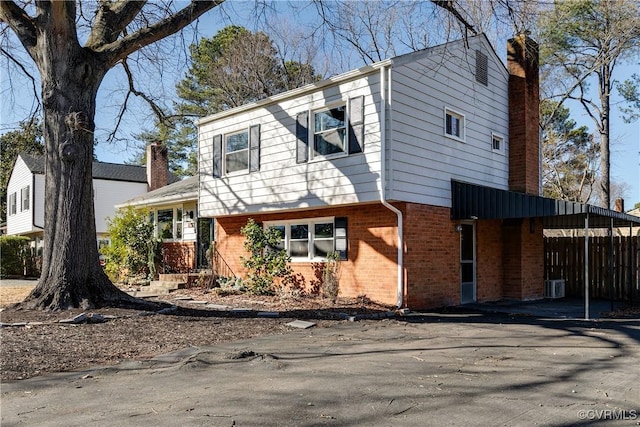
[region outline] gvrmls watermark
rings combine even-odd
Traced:
[[[579,419],[584,420],[597,420],[601,421],[606,420],[628,420],[626,421],[640,420],[639,414],[637,410],[628,410],[606,409],[598,410],[600,409],[588,409],[586,410],[579,410],[577,413]]]

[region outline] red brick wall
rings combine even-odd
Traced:
[[[428,308],[459,304],[460,300],[460,236],[455,230],[456,224],[450,218],[450,209],[446,208],[415,204],[407,204],[403,206],[405,246],[407,250],[405,261],[407,295],[405,303],[411,309]]]
[[[476,270],[477,292],[477,301],[481,302],[498,300],[502,298],[503,294],[504,269],[503,258],[503,230],[501,221],[497,220],[490,221],[476,221],[476,240],[477,244],[476,253]]]
[[[195,242],[162,242],[163,263],[167,272],[187,272],[195,268]]]
[[[247,274],[242,266],[240,257],[249,255],[243,249],[244,238],[239,231],[247,222],[250,217],[259,222],[320,217],[348,217],[348,260],[341,263],[340,296],[353,297],[364,295],[372,300],[391,305],[396,304],[397,284],[397,238],[396,215],[377,203],[355,207],[329,208],[304,212],[264,214],[216,219],[215,237],[218,250],[237,276],[243,277]],[[313,262],[291,262],[293,272],[303,275],[307,288],[315,278]]]
[[[519,36],[508,41],[508,49],[507,59],[509,74],[509,186],[511,190],[526,193],[538,195],[540,191],[540,159],[539,136],[539,84],[538,61],[538,47],[536,43],[524,36]]]
[[[503,296],[507,298],[522,299],[534,299],[543,297],[544,285],[544,244],[541,220],[534,220],[533,225],[529,219],[504,222],[504,255],[505,271]]]

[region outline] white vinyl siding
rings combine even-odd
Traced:
[[[115,205],[135,197],[146,193],[148,187],[146,183],[106,180],[100,179],[93,179],[94,199],[96,233],[107,233],[107,217],[113,218],[116,212]]]
[[[508,135],[508,74],[482,36],[470,39],[470,48],[465,50],[462,43],[452,44],[401,57],[393,64],[391,82],[392,87],[390,121],[388,132],[390,139],[389,146],[393,148],[389,155],[390,179],[387,196],[390,199],[447,207],[451,206],[451,178],[502,189],[508,189],[508,166],[507,145],[504,152],[495,152],[489,143],[493,134]],[[488,68],[488,85],[476,82],[476,48],[489,55]],[[462,138],[446,135],[446,111],[455,113],[463,117]]]
[[[317,207],[375,201],[379,199],[380,155],[380,142],[378,117],[379,101],[379,71],[375,70],[370,74],[329,87],[307,93],[297,98],[284,99],[258,108],[242,108],[239,114],[219,114],[199,127],[199,154],[200,180],[199,209],[202,217],[211,217],[234,214]],[[330,158],[316,158],[304,163],[296,163],[297,138],[296,133],[296,116],[303,111],[311,112],[340,104],[348,105],[349,99],[364,96],[364,152]],[[248,124],[260,126],[260,170],[239,176],[213,177],[213,137],[240,129]]]
[[[24,188],[33,186],[34,176],[20,156],[16,161],[7,186],[7,192],[9,195],[9,200],[7,220],[7,235],[25,234],[29,234],[40,231],[34,225],[34,212],[32,208],[34,204],[32,200],[34,191],[29,190],[28,200],[29,209],[22,209],[23,200],[21,199],[25,192]],[[43,223],[38,224],[42,227]]]
[[[204,118],[199,125],[199,156],[200,178],[199,206],[202,217],[211,217],[375,202],[380,199],[381,184],[381,68],[389,78],[386,84],[386,183],[386,199],[447,207],[451,207],[451,179],[508,190],[508,141],[503,138],[502,151],[492,150],[491,135],[508,135],[508,73],[483,35],[466,40],[401,56],[373,67],[365,68],[286,94]],[[314,113],[346,104],[349,117],[350,101],[362,96],[364,148],[362,153],[349,149],[350,154],[327,156],[300,155],[298,140],[302,118],[314,130]],[[260,171],[240,176],[213,177],[213,138],[243,128],[248,124],[261,126]],[[460,121],[455,137],[446,134],[446,110],[455,113]],[[476,81],[478,70],[476,50],[488,56],[486,75]],[[308,131],[309,139],[306,143],[313,147],[313,133]],[[480,69],[485,66],[480,54]]]

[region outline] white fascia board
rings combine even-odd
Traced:
[[[197,204],[198,198],[198,192],[192,192],[188,193],[184,193],[172,196],[164,197],[160,197],[141,200],[131,201],[126,201],[122,203],[115,205],[115,208],[118,209],[123,208],[129,206],[137,207],[150,206],[148,207],[155,206],[166,205],[174,203],[196,202]]]
[[[267,105],[303,95],[326,87],[344,82],[370,74],[393,63],[393,59],[388,59],[383,61],[377,62],[358,69],[334,76],[330,78],[295,89],[271,96],[258,101],[241,106],[204,117],[195,122],[196,126],[201,126],[207,123],[254,109],[263,107]]]

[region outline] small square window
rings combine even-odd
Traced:
[[[492,139],[491,143],[492,151],[497,152],[503,153],[505,148],[504,146],[505,144],[504,139],[505,138],[500,135],[494,134],[492,134]]]
[[[445,108],[445,135],[459,140],[464,141],[465,137],[465,130],[464,115],[461,114],[449,109]]]

